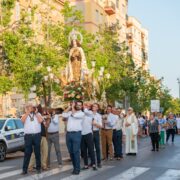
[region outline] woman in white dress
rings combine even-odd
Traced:
[[[125,136],[126,136],[126,140],[125,151],[127,155],[136,155],[138,151],[137,137],[138,131],[138,121],[133,111],[133,108],[129,108],[128,111],[127,116],[124,121],[123,127]]]

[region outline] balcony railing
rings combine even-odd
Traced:
[[[133,42],[133,34],[131,33],[127,33],[126,36],[129,42]]]
[[[111,2],[113,1],[107,0],[105,3],[104,9],[105,11],[108,15],[112,15],[116,13],[116,8],[115,3]]]

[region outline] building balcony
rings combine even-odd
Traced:
[[[126,36],[130,44],[131,43],[134,41],[133,38],[133,34],[131,33],[127,33]]]
[[[66,0],[56,0],[56,2],[61,3],[59,4],[64,5],[65,1]]]
[[[111,1],[107,0],[105,3],[104,9],[105,11],[109,16],[115,14],[116,12],[116,8],[115,3],[114,3]]]

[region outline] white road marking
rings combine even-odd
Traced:
[[[20,174],[22,171],[22,169],[17,169],[19,170],[10,171],[5,173],[1,173],[0,175],[0,179],[2,179],[6,178]]]
[[[160,176],[161,177],[156,178],[156,180],[179,180],[180,178],[180,170],[170,169],[168,169],[165,173]]]
[[[150,169],[151,168],[137,167],[133,167],[125,171],[120,174],[113,177],[107,180],[131,180],[139,176]]]
[[[103,167],[97,170],[98,171],[93,171],[92,169],[81,171],[79,175],[78,176],[74,175],[69,176],[61,179],[62,180],[84,180],[99,174],[103,172],[101,171],[105,171],[114,167],[115,166],[101,166]]]
[[[5,167],[0,167],[0,171],[1,171],[13,168],[15,166],[3,166]]]
[[[52,176],[62,172],[68,171],[68,170],[72,169],[72,165],[66,165],[61,168],[57,168],[44,172],[40,174],[30,175],[32,176],[24,177],[17,180],[37,180],[42,179],[46,177]]]

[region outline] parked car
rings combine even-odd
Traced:
[[[4,161],[7,153],[12,153],[18,151],[23,151],[24,149],[24,128],[23,124],[20,119],[16,118],[3,118],[1,119],[0,120],[0,162]]]

